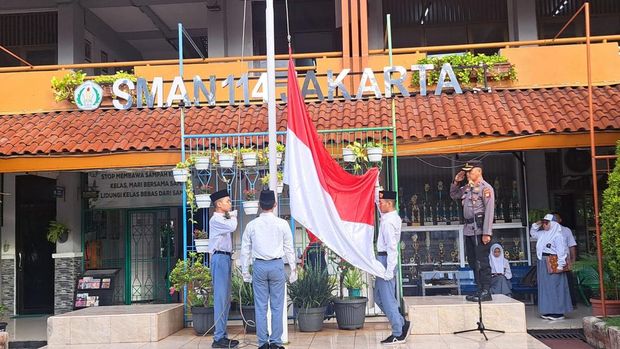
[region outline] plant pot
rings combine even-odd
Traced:
[[[333,300],[338,327],[340,329],[353,330],[362,328],[365,322],[366,308],[368,299],[364,297],[357,298],[351,297]]]
[[[0,322],[0,332],[6,332],[6,330],[8,323],[6,322]]]
[[[277,182],[277,193],[280,194],[283,192],[283,188],[284,186],[283,182]]]
[[[318,308],[306,308],[298,309],[297,318],[299,328],[301,332],[316,332],[321,330],[323,326],[323,321],[325,314],[326,307],[322,307]]]
[[[351,149],[347,148],[343,148],[342,150],[343,156],[343,161],[346,162],[355,162],[356,160],[356,156]]]
[[[382,158],[383,150],[383,148],[379,147],[368,147],[367,150],[368,160],[371,162],[381,162]]]
[[[258,212],[259,202],[258,200],[254,200],[250,201],[244,201],[243,204],[243,208],[246,215],[253,215],[257,213]]]
[[[189,176],[189,170],[184,168],[175,168],[171,171],[173,171],[173,175],[175,182],[182,183],[186,183]]]
[[[255,325],[251,325],[246,322],[249,322],[254,324],[256,323],[255,312],[255,306],[251,306],[243,305],[241,306],[243,317],[245,320],[244,325],[246,333],[256,333],[256,329]]]
[[[620,300],[605,300],[605,304],[608,316],[611,315],[620,315]],[[601,300],[592,298],[591,297],[590,301],[592,305],[592,316],[603,316],[603,309]]]
[[[196,204],[198,208],[206,208],[210,207],[211,203],[211,201],[210,194],[196,194],[195,197]]]
[[[194,241],[195,247],[197,252],[205,253],[209,251],[208,250],[209,239],[194,239]]]
[[[278,166],[281,165],[283,157],[283,153],[281,152],[277,152],[276,157],[276,163]]]
[[[194,165],[197,170],[209,170],[210,158],[209,156],[199,156],[195,158],[195,165]]]
[[[361,289],[357,288],[348,288],[348,293],[349,297],[357,298],[361,297]]]
[[[196,334],[200,336],[204,335],[205,333],[212,334],[214,331],[214,324],[215,320],[213,307],[191,307],[192,319],[193,327]]]
[[[219,153],[218,156],[220,167],[225,168],[232,168],[234,164],[235,158],[235,154],[233,153]]]
[[[241,154],[242,156],[243,163],[245,167],[249,167],[256,166],[257,162],[257,153],[255,152],[247,152]]]
[[[65,243],[68,239],[68,234],[70,234],[66,231],[65,230],[59,237],[57,241],[59,243]]]

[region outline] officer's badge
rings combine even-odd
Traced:
[[[491,195],[490,189],[489,188],[485,188],[484,191],[484,196],[487,198],[489,198]]]

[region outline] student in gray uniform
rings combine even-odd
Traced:
[[[567,245],[567,259],[568,269],[572,269],[571,267],[575,264],[576,260],[577,252],[577,244],[574,236],[570,228],[562,225],[562,218],[558,212],[553,212],[554,219],[561,227],[561,231]],[[573,307],[576,307],[577,294],[576,289],[576,281],[572,272],[567,272],[566,274],[569,286],[570,293]]]
[[[276,205],[275,194],[272,190],[261,191],[259,204],[263,212],[258,217],[248,223],[243,234],[240,258],[244,282],[252,282],[254,294],[256,323],[256,332],[259,349],[283,349],[282,335],[283,331],[284,291],[286,277],[283,258],[287,261],[291,269],[289,280],[292,284],[297,280],[296,263],[293,245],[292,232],[288,222],[276,216],[273,211]],[[268,300],[271,311],[271,335],[268,334],[267,325],[267,312]],[[253,271],[251,276],[249,272],[249,267],[253,260]]]
[[[490,289],[492,294],[503,294],[510,297],[512,294],[512,288],[510,280],[512,276],[510,265],[504,255],[504,248],[498,243],[496,243],[491,246],[489,258],[491,269],[491,287]]]
[[[227,339],[227,333],[226,329],[230,309],[232,252],[232,234],[237,228],[237,211],[231,211],[232,204],[227,190],[221,190],[210,195],[215,210],[209,222],[209,245],[208,249],[210,256],[210,265],[212,276],[214,299],[214,310],[215,322],[214,341],[211,348],[234,348],[239,345],[239,341]]]
[[[475,280],[478,287],[477,295],[467,295],[466,299],[477,303],[479,297],[481,301],[492,301],[490,290],[491,280],[491,270],[489,262],[489,245],[493,233],[492,228],[494,213],[494,191],[491,185],[482,178],[482,163],[478,161],[469,161],[456,176],[450,187],[450,195],[453,200],[460,200],[463,207],[463,214],[465,223],[464,230],[466,253],[469,265],[474,272]],[[459,187],[459,183],[464,180],[466,175],[468,180],[466,185]],[[476,264],[479,263],[479,271]]]
[[[565,314],[573,310],[566,277],[567,255],[566,243],[561,233],[561,227],[557,222],[553,221],[554,217],[552,214],[546,214],[542,221],[533,223],[530,230],[530,234],[532,238],[537,240],[536,244],[537,264],[538,310],[542,319],[555,320],[563,320]]]
[[[377,240],[377,259],[386,269],[384,277],[377,277],[375,283],[374,296],[375,302],[385,314],[389,321],[392,329],[392,334],[380,342],[385,345],[394,345],[405,342],[409,334],[410,324],[399,312],[399,304],[395,294],[396,290],[395,288],[396,284],[394,280],[398,257],[398,247],[400,240],[402,221],[396,210],[396,192],[392,191],[381,191],[379,194],[379,209],[381,214],[378,239]]]

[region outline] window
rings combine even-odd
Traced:
[[[85,40],[84,47],[85,62],[92,62],[92,45],[90,41],[89,40]]]

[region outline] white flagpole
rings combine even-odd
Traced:
[[[273,0],[266,0],[266,42],[267,64],[267,91],[268,113],[268,128],[269,150],[269,189],[277,193],[277,175],[276,152],[276,145],[277,141],[276,134],[276,115],[275,82],[275,60],[274,37],[274,15]],[[288,326],[286,306],[286,285],[285,283],[283,320],[283,332],[282,339],[283,343],[288,343]],[[268,311],[268,324],[270,324],[270,311]],[[276,207],[276,214],[278,214],[279,209]]]

